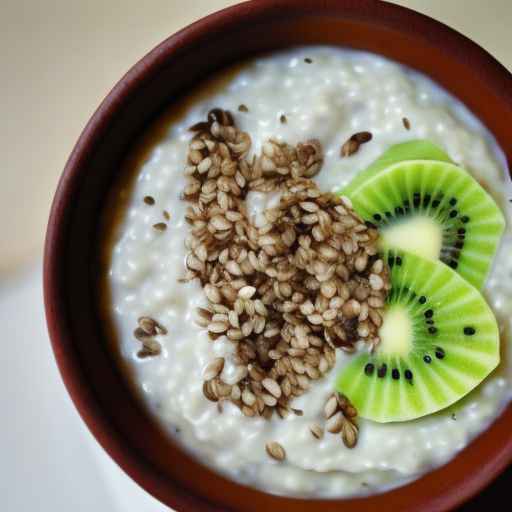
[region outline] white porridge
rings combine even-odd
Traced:
[[[123,183],[113,197],[118,222],[105,258],[108,271],[104,278],[108,294],[104,312],[112,321],[114,333],[113,348],[132,386],[154,419],[185,447],[204,462],[235,480],[280,495],[333,497],[375,493],[405,483],[448,461],[489,425],[512,396],[512,357],[507,349],[511,328],[512,286],[512,233],[510,229],[509,180],[504,171],[505,164],[489,133],[458,102],[422,76],[375,55],[325,47],[306,47],[258,58],[201,87],[185,104],[172,111],[160,124],[165,133],[157,142],[146,146],[147,158],[136,166],[135,184]],[[185,275],[186,239],[190,230],[184,217],[188,204],[179,198],[186,184],[184,171],[191,135],[187,128],[205,118],[208,111],[216,107],[232,111],[238,127],[252,136],[251,154],[260,154],[263,142],[272,137],[293,144],[318,138],[324,149],[323,169],[313,178],[323,192],[341,188],[393,144],[412,139],[428,139],[443,148],[453,160],[470,171],[492,195],[507,216],[507,228],[484,292],[498,319],[502,341],[502,360],[498,369],[470,395],[444,411],[412,421],[383,424],[360,419],[358,446],[348,450],[337,436],[326,433],[320,441],[311,435],[310,425],[323,422],[325,399],[334,391],[337,374],[351,357],[338,349],[335,368],[311,385],[311,389],[293,401],[292,407],[303,410],[302,416],[292,414],[285,418],[246,417],[232,403],[225,403],[222,412],[203,395],[203,370],[216,357],[226,358],[222,374],[226,382],[233,378],[234,344],[222,336],[212,343],[205,328],[195,325],[196,308],[208,305],[199,281],[178,282]],[[162,347],[159,356],[142,358],[136,356],[141,347],[132,334],[140,316],[156,318],[169,332],[155,337]],[[348,158],[340,158],[340,147],[354,132],[369,131],[374,137]],[[276,201],[276,196],[252,192],[248,196],[249,209],[255,215]],[[286,460],[280,463],[269,458],[264,446],[273,440],[286,449]],[[152,227],[160,222],[167,226],[164,232]],[[154,198],[153,206],[143,202],[147,196]],[[403,117],[410,121],[409,130],[404,127]],[[239,104],[247,106],[247,111],[238,111]],[[169,212],[170,220],[163,218],[162,211]]]

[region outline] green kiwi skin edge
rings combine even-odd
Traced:
[[[412,160],[425,160],[442,161],[452,163],[452,161],[446,153],[436,145],[427,140],[420,139],[416,139],[393,145],[387,150],[375,161],[366,169],[357,174],[352,180],[339,194],[350,196],[360,185],[386,168],[401,161]]]
[[[383,257],[392,264],[391,273],[392,288],[386,308],[405,307],[413,326],[413,342],[409,351],[405,355],[384,350],[380,344],[373,354],[366,353],[354,356],[340,372],[336,385],[338,391],[348,396],[358,410],[361,417],[381,423],[408,421],[437,412],[450,406],[465,396],[483,381],[497,366],[500,358],[498,326],[493,313],[479,291],[441,261],[431,261],[403,251],[390,250]],[[386,376],[377,373],[386,364]],[[428,332],[433,325],[426,320],[435,324],[435,334]],[[368,372],[368,364],[373,367],[373,372]]]

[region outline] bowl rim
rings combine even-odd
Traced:
[[[91,117],[79,138],[66,164],[55,194],[50,213],[45,243],[43,272],[45,309],[48,329],[55,358],[62,378],[74,404],[90,431],[113,460],[134,480],[152,495],[178,510],[215,510],[199,495],[193,496],[179,486],[165,490],[154,469],[127,448],[109,425],[88,386],[88,381],[80,371],[80,362],[72,343],[68,329],[59,321],[66,313],[59,298],[59,274],[62,263],[60,256],[65,242],[64,218],[71,198],[80,180],[80,170],[109,125],[118,109],[135,93],[141,80],[156,75],[175,53],[194,44],[204,33],[226,25],[232,26],[276,8],[303,12],[310,11],[327,13],[345,8],[368,15],[394,27],[405,18],[412,21],[415,28],[422,27],[429,33],[424,37],[439,37],[448,45],[447,49],[459,59],[470,59],[478,69],[479,76],[490,85],[501,101],[512,105],[512,76],[503,65],[477,44],[444,24],[410,9],[378,0],[252,0],[223,9],[195,22],[167,38],[138,61],[114,86]],[[433,498],[429,504],[418,509],[422,511],[445,510],[459,505],[473,496],[487,485],[512,462],[512,435],[508,442],[496,449],[495,456],[491,461],[477,461],[482,465],[475,475],[471,475],[462,493],[453,488],[443,502]],[[508,160],[510,165],[512,154],[508,153]]]

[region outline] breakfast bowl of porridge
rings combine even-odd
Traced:
[[[512,461],[511,420],[512,370],[510,310],[512,306],[510,145],[512,106],[512,76],[482,49],[444,25],[408,10],[381,2],[304,1],[248,2],[211,15],[169,38],[135,65],[104,100],[86,127],[67,164],[52,207],[45,251],[45,298],[49,330],[57,362],[74,403],[93,434],[121,468],[150,493],[176,510],[347,510],[450,510],[480,491]]]

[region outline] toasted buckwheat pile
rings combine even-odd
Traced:
[[[264,143],[261,155],[248,159],[251,142],[250,135],[237,129],[231,113],[216,108],[208,113],[208,119],[191,127],[194,135],[190,143],[186,171],[189,180],[182,196],[189,202],[186,218],[190,225],[190,236],[187,241],[186,280],[199,279],[210,305],[198,312],[198,323],[208,329],[212,341],[224,335],[236,345],[236,378],[227,383],[222,380],[223,358],[214,359],[204,371],[204,395],[213,402],[231,401],[239,407],[244,415],[270,418],[275,410],[282,419],[291,413],[301,414],[289,406],[291,400],[307,391],[312,380],[319,379],[334,366],[337,347],[349,352],[354,351],[356,342],[363,340],[371,350],[379,343],[378,330],[382,322],[382,310],[390,285],[388,268],[377,255],[377,232],[372,225],[367,226],[354,211],[349,199],[321,192],[311,178],[320,171],[323,159],[320,141],[312,140],[293,146],[273,140]],[[255,226],[248,217],[244,200],[250,191],[280,193],[279,205],[264,212],[266,224]]]

